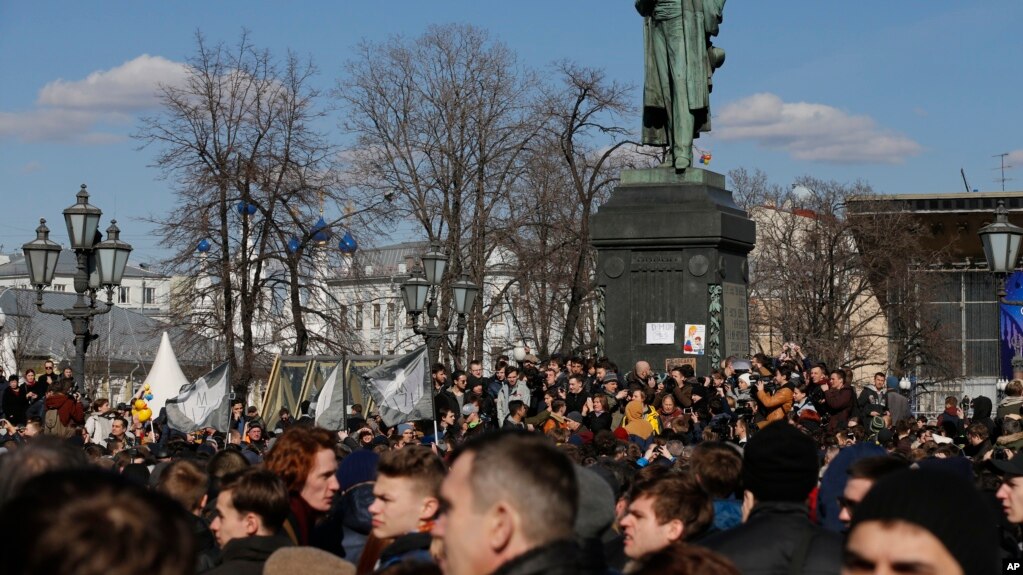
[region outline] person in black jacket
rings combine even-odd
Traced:
[[[13,374],[9,376],[9,383],[3,390],[1,407],[2,406],[4,418],[10,423],[15,426],[24,425],[27,419],[26,412],[28,406],[28,402],[24,388],[20,384],[20,380],[17,374]]]
[[[275,550],[291,545],[290,539],[280,532],[289,511],[289,496],[283,480],[271,471],[254,468],[249,468],[224,479],[217,497],[216,514],[210,526],[222,551],[222,563],[207,573],[211,575],[260,575],[267,559]]]
[[[449,575],[467,575],[481,573],[500,575],[573,575],[588,573],[573,531],[578,505],[578,483],[571,460],[545,438],[525,433],[500,433],[479,436],[466,444],[454,456],[450,470],[440,487],[441,511],[433,530],[433,537],[442,539],[445,553],[445,573]]]
[[[886,403],[886,396],[885,392],[886,378],[885,374],[881,372],[876,372],[873,377],[873,385],[864,385],[857,402],[860,421],[869,421],[872,416],[883,414],[880,409]]]
[[[611,431],[613,422],[613,417],[608,397],[602,394],[593,397],[588,405],[592,406],[585,417],[585,424],[587,428],[595,434],[601,431]]]
[[[743,573],[791,573],[838,574],[841,569],[842,538],[839,534],[827,531],[813,524],[808,517],[807,497],[816,485],[819,467],[816,442],[783,420],[767,426],[749,440],[744,451],[742,478],[745,489],[743,502],[744,524],[711,536],[699,543],[729,558]]]

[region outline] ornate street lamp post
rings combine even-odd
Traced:
[[[1001,278],[1001,284],[997,294],[1001,303],[1012,305],[1023,305],[1023,302],[1005,301],[1006,294],[1005,283],[1008,275],[1015,271],[1020,252],[1021,242],[1023,238],[1023,229],[1008,222],[1008,211],[1005,207],[1004,201],[999,200],[995,213],[995,221],[981,228],[978,232],[982,242],[985,256],[990,272]]]
[[[445,336],[462,334],[466,327],[466,316],[472,310],[479,288],[471,282],[464,272],[452,287],[454,309],[458,317],[457,330],[445,330],[440,327],[437,320],[437,296],[449,258],[441,252],[439,245],[433,244],[429,252],[422,256],[422,260],[425,278],[416,271],[411,274],[409,279],[402,284],[401,291],[406,310],[413,316],[413,332],[425,337],[431,364],[438,363],[441,343]],[[420,322],[420,318],[425,311],[427,320]]]
[[[990,272],[1001,278],[997,294],[1000,303],[1015,306],[1023,306],[1023,302],[1019,301],[1007,300],[1006,282],[1009,275],[1015,271],[1023,238],[1023,228],[1012,224],[1008,220],[1008,211],[1003,200],[999,200],[995,212],[995,221],[981,228],[978,233],[982,242],[985,256]],[[1012,360],[1014,373],[1018,367],[1023,368],[1023,359],[1017,346],[1016,353]],[[999,334],[998,349],[998,376],[1001,380],[1002,361],[1001,352],[1002,347],[1001,336]]]
[[[107,237],[103,242],[97,228],[103,211],[89,204],[89,195],[84,183],[77,195],[77,202],[63,211],[71,246],[76,255],[77,270],[74,279],[74,288],[78,296],[73,306],[64,310],[43,307],[43,290],[52,284],[61,250],[60,245],[49,239],[49,229],[42,218],[36,232],[38,238],[22,246],[30,279],[36,290],[36,307],[43,313],[58,315],[71,322],[76,351],[74,368],[75,386],[78,391],[84,391],[85,357],[89,344],[93,337],[90,331],[91,317],[109,312],[113,304],[113,290],[120,285],[132,246],[119,239],[119,230],[114,219],[107,230]],[[107,297],[105,306],[97,308],[96,291],[105,287]]]

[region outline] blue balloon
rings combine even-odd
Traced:
[[[301,246],[300,242],[296,237],[292,237],[287,244],[287,248],[290,253],[296,253]]]
[[[208,239],[204,239],[200,240],[197,246],[197,251],[201,253],[206,253],[212,248],[211,243]]]
[[[153,394],[149,393],[147,394],[145,394],[144,398],[148,401],[152,401],[154,397]]]

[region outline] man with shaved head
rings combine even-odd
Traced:
[[[578,487],[574,469],[568,457],[543,438],[523,433],[501,433],[481,436],[467,443],[455,455],[449,472],[441,485],[440,496],[441,510],[433,531],[433,537],[443,539],[444,557],[441,562],[447,575],[470,575],[499,572],[509,575],[552,573],[571,575],[584,573],[582,557],[573,532],[578,505]]]
[[[657,383],[650,380],[654,375],[648,362],[643,360],[636,362],[633,371],[626,376],[626,382],[630,387],[634,385],[640,385],[644,387],[652,387]]]

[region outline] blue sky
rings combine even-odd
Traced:
[[[164,72],[193,53],[197,29],[211,41],[233,43],[245,27],[255,44],[282,56],[288,48],[315,61],[321,72],[317,83],[328,89],[342,73],[342,65],[359,39],[381,41],[394,34],[417,36],[431,23],[468,22],[485,29],[515,50],[525,64],[539,68],[562,58],[607,70],[609,77],[635,87],[634,97],[638,108],[642,78],[641,22],[630,0],[434,0],[263,2],[68,2],[0,0],[0,197],[3,209],[0,243],[6,253],[31,239],[39,216],[56,223],[56,241],[66,241],[59,211],[72,203],[79,184],[88,183],[95,204],[118,220],[125,239],[136,245],[136,260],[147,261],[161,257],[145,218],[164,214],[172,205],[167,184],[150,165],[154,154],[129,138],[140,114],[153,113],[151,91]],[[860,2],[729,0],[718,44],[727,51],[727,61],[715,76],[713,132],[696,143],[714,155],[709,168],[723,173],[735,167],[762,168],[774,182],[786,185],[801,174],[846,181],[863,178],[881,193],[963,192],[959,169],[965,168],[971,187],[984,191],[1000,190],[997,154],[1010,153],[1007,189],[1023,189],[1023,40],[1023,3],[1017,0]],[[342,143],[345,137],[334,129],[332,139]]]

